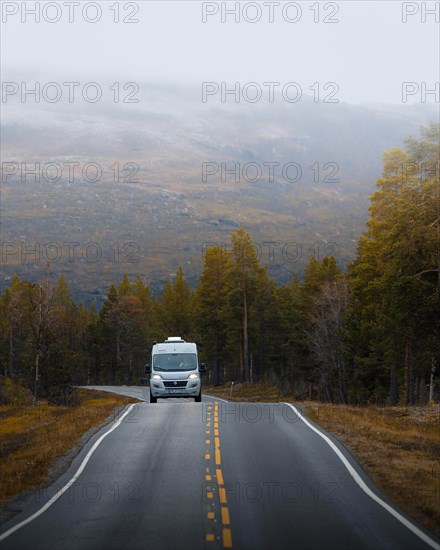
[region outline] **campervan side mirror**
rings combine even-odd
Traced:
[[[199,367],[199,371],[202,373],[206,372],[207,368],[205,363],[200,363]]]
[[[145,373],[150,374],[151,372],[151,366],[149,363],[145,365]]]

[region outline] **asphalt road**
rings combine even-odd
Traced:
[[[68,471],[49,489],[32,493],[24,504],[22,512],[1,528],[0,550],[43,549],[132,549],[171,550],[232,548],[241,549],[417,549],[440,548],[431,536],[409,521],[403,513],[395,509],[372,483],[348,452],[336,441],[286,404],[231,403],[204,396],[202,404],[189,400],[159,400],[157,404],[148,404],[148,388],[135,387],[101,388],[146,400],[128,409],[116,421],[99,431],[76,457]]]

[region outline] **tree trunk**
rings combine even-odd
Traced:
[[[413,403],[419,403],[420,399],[420,379],[419,375],[417,375],[412,378],[414,378],[414,382],[412,385]]]
[[[215,347],[214,368],[214,379],[213,381],[214,385],[220,385],[220,378],[221,374],[220,371],[219,350],[219,344],[218,331],[216,326],[215,328]]]
[[[328,402],[332,403],[333,401],[333,396],[330,388],[328,383],[327,376],[325,375],[323,376],[322,377],[322,382],[324,390],[325,397],[325,401]]]
[[[41,351],[37,350],[35,361],[35,370],[34,391],[34,405],[35,407],[38,403],[38,396],[39,376],[39,366],[40,352]]]
[[[398,405],[399,397],[397,380],[397,376],[396,365],[393,363],[390,370],[390,401],[392,406]]]
[[[13,375],[14,349],[13,343],[14,345],[13,336],[13,327],[11,322],[9,340],[10,340],[9,345],[9,375],[12,379]],[[7,376],[6,367],[6,363],[5,366],[5,376]]]
[[[412,342],[410,339],[409,346],[409,364],[410,386],[410,404],[413,405],[415,404],[415,376],[413,360],[412,346]]]
[[[244,376],[245,382],[250,382],[250,376],[249,353],[248,330],[248,320],[247,301],[246,290],[243,293],[244,304],[243,319],[243,356],[244,372]]]
[[[263,379],[264,375],[264,358],[265,354],[264,345],[263,331],[260,330],[259,348],[258,353],[258,368],[256,372],[256,381],[259,382]]]
[[[434,400],[434,395],[435,379],[436,363],[434,355],[431,359],[431,370],[430,375],[429,396],[429,402],[433,402]]]
[[[412,404],[413,400],[413,374],[412,370],[411,349],[411,340],[407,339],[405,343],[404,371],[405,375],[405,405]]]
[[[346,404],[347,402],[346,386],[345,381],[345,375],[343,366],[342,362],[338,361],[338,380],[339,390],[340,402]]]

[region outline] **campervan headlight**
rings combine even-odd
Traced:
[[[189,375],[188,378],[190,380],[194,379],[198,379],[199,378],[198,374],[194,373],[193,373]]]
[[[160,375],[156,374],[155,373],[152,377],[153,380],[163,380],[163,379]]]

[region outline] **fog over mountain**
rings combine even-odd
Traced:
[[[57,103],[21,104],[18,95],[3,110],[3,175],[2,242],[12,243],[2,269],[8,278],[20,263],[20,273],[34,279],[44,273],[46,256],[52,257],[50,269],[54,274],[65,273],[75,294],[84,298],[83,290],[95,287],[97,295],[104,293],[108,284],[124,272],[145,278],[156,290],[180,263],[193,283],[201,272],[203,252],[208,243],[227,243],[234,227],[241,225],[250,231],[261,252],[261,261],[279,284],[297,272],[301,275],[309,254],[334,253],[342,266],[354,255],[356,243],[368,214],[368,199],[381,172],[381,156],[386,149],[402,146],[406,135],[418,135],[420,127],[437,118],[437,107],[432,104],[401,105],[332,103],[316,102],[304,93],[297,103],[289,103],[277,92],[272,103],[265,98],[258,102],[222,103],[218,94],[202,102],[201,88],[144,83],[137,94],[138,103],[114,103],[110,89],[103,85],[104,99],[96,103],[76,102],[72,105],[64,97]],[[31,250],[38,243],[58,243],[58,252],[22,257],[22,242]],[[97,262],[81,254],[82,246],[96,242],[103,255]],[[38,183],[30,173],[25,181],[21,163],[40,163]],[[95,162],[103,172],[99,181],[94,182],[94,168],[83,178],[83,167]],[[72,256],[63,243],[79,243]],[[221,162],[229,171],[235,167],[237,174],[222,172]],[[77,163],[72,176],[66,163]],[[56,178],[55,164],[63,170]]]

